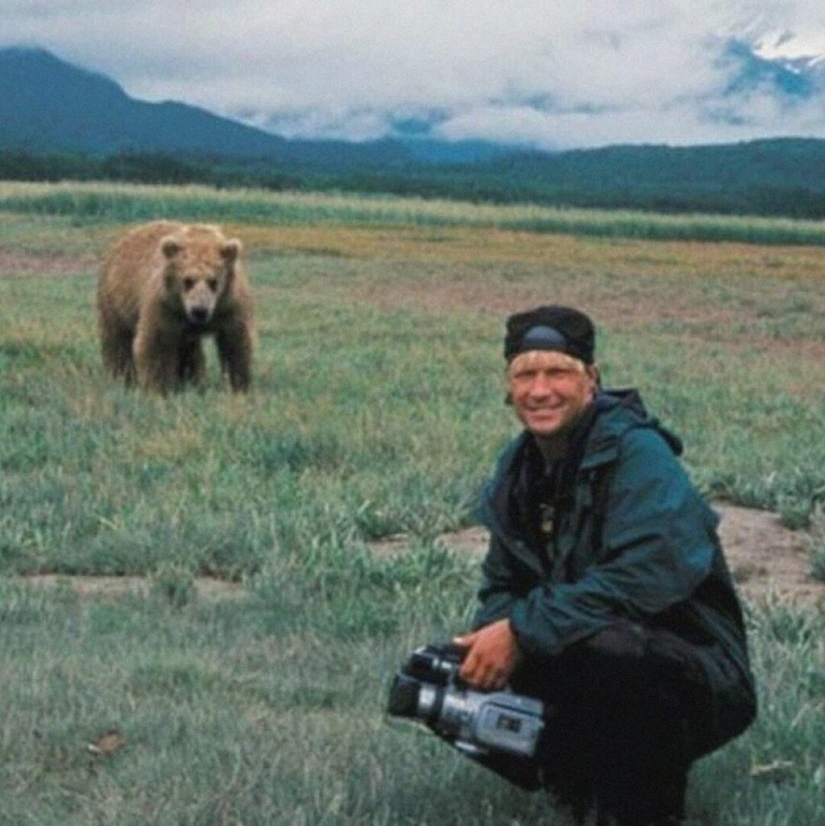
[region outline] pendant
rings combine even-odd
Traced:
[[[546,535],[552,535],[554,527],[554,516],[555,508],[551,505],[542,505],[540,508],[540,530]]]

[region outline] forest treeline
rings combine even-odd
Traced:
[[[121,152],[106,156],[76,153],[42,153],[0,149],[0,179],[23,181],[99,180],[156,184],[203,184],[223,188],[249,187],[277,190],[357,192],[496,203],[533,203],[550,206],[639,210],[663,213],[704,213],[825,219],[825,140],[779,139],[740,144],[702,147],[622,146],[559,153],[535,152],[510,152],[472,163],[436,163],[414,160],[382,159],[338,162],[333,151],[325,158],[255,159],[148,152]]]

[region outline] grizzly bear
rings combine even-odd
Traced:
[[[114,244],[104,263],[98,284],[97,299],[103,360],[110,373],[132,384],[164,394],[204,379],[205,361],[201,340],[206,335],[214,335],[222,369],[235,392],[249,389],[254,338],[253,309],[250,290],[240,263],[241,243],[236,239],[227,239],[220,227],[207,224],[189,224],[167,221],[156,221],[131,229]]]

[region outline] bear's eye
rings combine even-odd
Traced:
[[[209,288],[212,292],[216,292],[218,287],[218,279],[214,278],[207,279],[207,284]]]
[[[188,292],[194,287],[195,283],[195,279],[190,277],[183,278],[183,286],[184,290]]]

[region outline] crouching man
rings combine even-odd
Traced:
[[[636,391],[602,391],[594,358],[595,331],[589,317],[571,307],[543,306],[508,318],[504,348],[510,402],[525,431],[505,450],[481,503],[481,517],[490,534],[474,630],[455,639],[466,651],[460,674],[470,685],[488,691],[505,687],[542,699],[548,712],[539,758],[540,781],[582,821],[594,807],[598,826],[658,826],[683,822],[687,776],[692,762],[739,735],[755,719],[756,703],[741,611],[716,532],[718,519],[691,484],[680,463],[681,442],[649,415]]]

